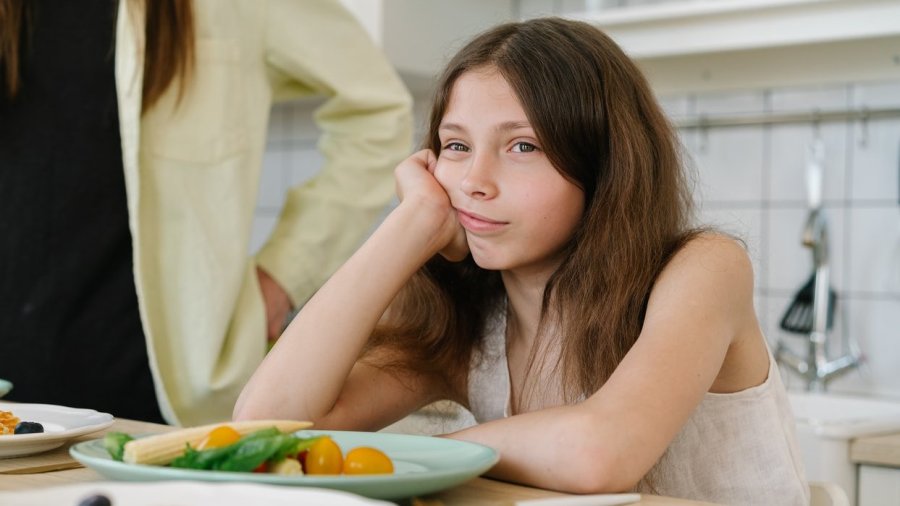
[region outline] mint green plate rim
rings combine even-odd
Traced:
[[[319,431],[308,430],[297,433],[303,435],[330,435],[344,452],[358,446],[376,447],[386,453],[394,461],[395,473],[391,475],[351,476],[286,476],[252,473],[178,469],[160,466],[129,464],[113,460],[104,449],[102,439],[80,442],[69,449],[73,458],[107,478],[125,481],[193,480],[198,481],[266,483],[277,485],[319,487],[346,491],[377,499],[399,499],[441,491],[462,483],[482,474],[498,462],[499,456],[495,450],[478,444],[437,437],[384,433],[341,431]]]
[[[13,384],[7,380],[1,379],[0,380],[0,397],[2,397],[7,393],[13,388]]]

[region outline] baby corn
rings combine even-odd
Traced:
[[[123,461],[127,463],[154,465],[166,465],[184,453],[186,444],[190,444],[194,449],[215,428],[225,425],[230,426],[243,436],[254,431],[275,427],[286,434],[312,426],[312,422],[287,420],[252,420],[247,421],[219,423],[189,428],[130,441],[124,445]]]

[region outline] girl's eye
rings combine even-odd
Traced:
[[[445,150],[465,152],[469,151],[468,147],[458,142],[451,142],[443,146]]]
[[[518,142],[513,145],[512,152],[525,153],[529,153],[534,152],[538,150],[537,146],[527,142]]]

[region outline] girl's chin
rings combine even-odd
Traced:
[[[475,263],[483,269],[497,271],[514,269],[521,266],[521,256],[515,246],[509,243],[486,239],[478,236],[467,235],[467,241],[470,252]]]
[[[506,270],[510,268],[509,262],[499,259],[493,255],[487,255],[476,250],[472,250],[471,252],[474,262],[481,268],[487,270]]]

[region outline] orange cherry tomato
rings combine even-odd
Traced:
[[[343,473],[349,475],[372,474],[392,474],[394,470],[391,459],[385,454],[377,449],[369,447],[357,447],[348,452],[343,464]]]
[[[242,437],[236,430],[229,426],[224,425],[215,428],[200,442],[197,448],[198,450],[202,450],[227,446],[236,442]]]
[[[342,452],[340,448],[330,437],[324,436],[317,440],[308,450],[305,460],[305,465],[304,472],[311,475],[334,474],[340,474],[342,469],[343,461]]]

